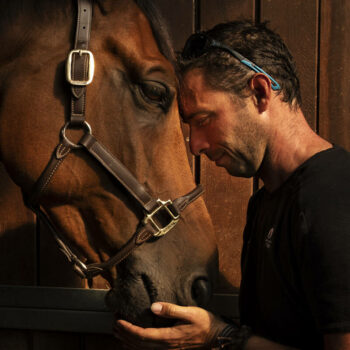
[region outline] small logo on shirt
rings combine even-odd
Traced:
[[[272,239],[274,232],[274,228],[272,227],[268,232],[265,238],[265,244],[266,248],[270,248],[272,244]]]

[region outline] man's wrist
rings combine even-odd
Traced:
[[[223,349],[230,350],[243,350],[247,341],[252,334],[250,327],[246,326],[241,326],[239,329],[236,325],[228,324],[219,334],[216,339],[213,345],[212,349],[215,350]]]

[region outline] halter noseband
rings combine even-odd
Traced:
[[[93,136],[90,125],[86,122],[85,117],[86,86],[92,82],[94,71],[94,58],[92,52],[88,50],[90,38],[92,15],[92,5],[91,0],[78,0],[78,13],[74,48],[68,55],[66,71],[66,78],[71,86],[71,108],[70,119],[62,128],[60,134],[61,141],[56,147],[46,167],[34,185],[30,193],[24,195],[26,205],[36,213],[38,217],[46,223],[52,232],[61,250],[72,264],[75,271],[83,278],[91,279],[121,262],[137,247],[153,237],[161,237],[170,231],[178,223],[182,211],[202,194],[203,190],[200,185],[189,193],[172,201],[170,200],[164,201],[153,198],[123,164],[116,158]],[[121,247],[115,255],[105,262],[100,263],[84,264],[63,241],[54,225],[40,205],[40,199],[58,168],[69,153],[77,149],[84,149],[104,167],[128,192],[140,204],[146,216],[140,223],[132,237]],[[68,128],[81,129],[84,134],[78,143],[74,143],[65,135]]]

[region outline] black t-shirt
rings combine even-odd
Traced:
[[[268,193],[265,188],[260,189],[251,199],[249,203],[242,256],[242,280],[240,294],[241,323],[252,326],[254,333],[280,343],[304,349],[323,349],[323,333],[350,332],[350,154],[338,146],[316,154],[300,166],[281,187],[272,193]]]

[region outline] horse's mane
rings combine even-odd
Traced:
[[[63,15],[66,16],[70,15],[66,12],[71,8],[68,3],[72,3],[72,0],[37,0],[33,1],[27,0],[0,0],[0,7],[1,11],[0,18],[0,37],[7,25],[11,24],[14,21],[21,15],[34,16],[38,18],[42,21],[50,21],[55,20],[55,16],[60,17]],[[145,15],[149,21],[156,41],[161,52],[171,63],[175,64],[175,56],[172,43],[170,39],[169,32],[166,24],[157,7],[149,0],[133,0]],[[97,2],[103,4],[103,0],[94,0]]]
[[[148,0],[133,0],[143,12],[149,21],[152,29],[153,34],[160,50],[163,55],[174,65],[176,61],[172,41],[171,41],[167,25],[164,19],[157,8],[152,1]]]

